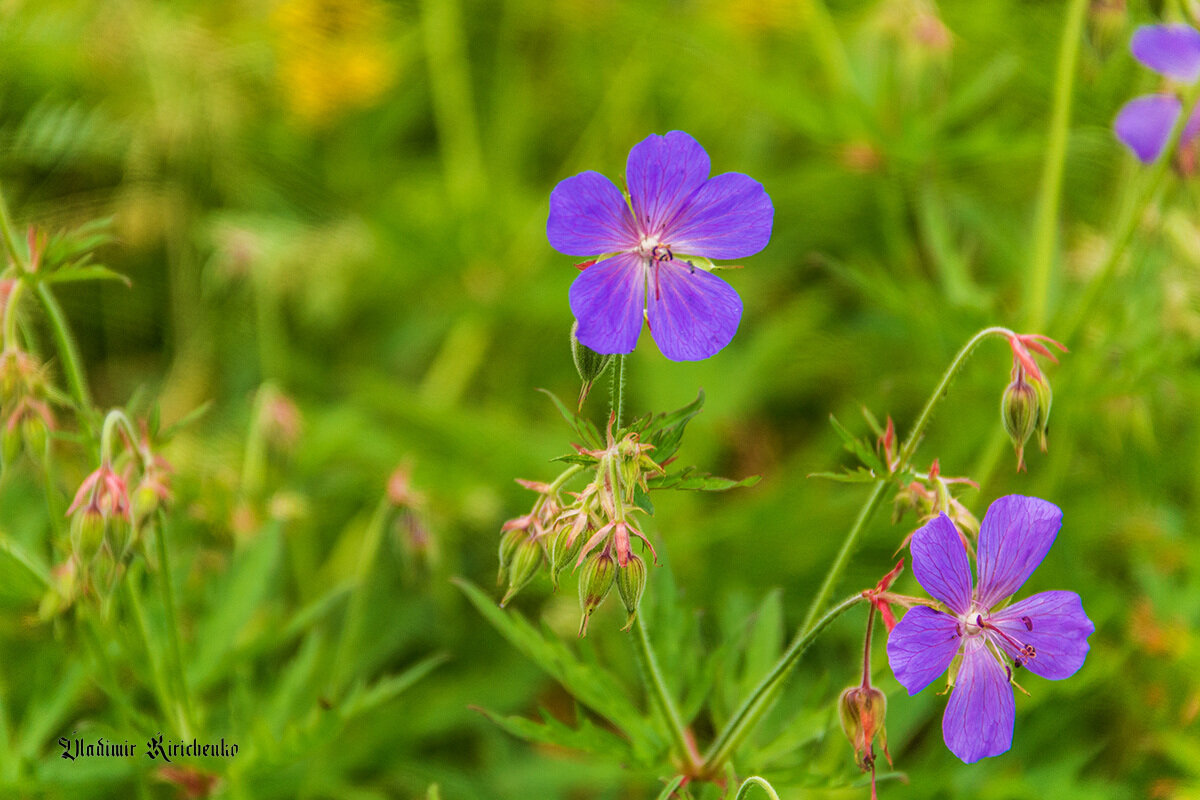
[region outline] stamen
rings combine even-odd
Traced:
[[[1029,632],[1033,630],[1033,623],[1032,619],[1028,616],[1021,617],[1021,621]]]

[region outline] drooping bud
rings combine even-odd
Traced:
[[[535,577],[543,559],[543,553],[541,545],[535,539],[526,538],[518,544],[513,556],[511,565],[509,569],[509,583],[508,588],[500,603],[501,608],[505,606],[511,599]]]
[[[590,556],[584,563],[579,582],[579,596],[582,614],[579,637],[585,636],[590,616],[608,595],[614,585],[617,569],[616,562],[606,551]]]
[[[1002,397],[1001,409],[1003,426],[1014,446],[1018,460],[1018,471],[1024,470],[1023,450],[1026,443],[1038,425],[1038,401],[1037,392],[1025,379],[1024,371],[1018,366],[1013,380],[1006,388]]]
[[[1034,381],[1032,385],[1037,397],[1038,408],[1037,423],[1037,429],[1039,440],[1039,447],[1042,452],[1046,452],[1048,448],[1048,422],[1053,398],[1053,394],[1048,380],[1043,376],[1042,381]]]
[[[104,517],[98,507],[88,506],[79,510],[71,519],[71,541],[73,553],[80,563],[84,565],[89,565],[103,544],[106,525]]]
[[[501,535],[498,554],[499,568],[497,580],[497,585],[501,585],[520,543],[528,538],[527,532],[522,529],[511,529],[503,531]]]
[[[613,355],[597,353],[584,345],[577,338],[578,321],[572,324],[570,336],[571,351],[573,359],[582,383],[579,399],[579,408],[583,405],[596,379],[602,375],[613,359]]]
[[[838,710],[842,729],[855,750],[857,763],[862,771],[870,771],[872,775],[872,798],[875,794],[874,780],[875,764],[874,738],[878,735],[889,764],[891,760],[887,749],[886,732],[884,727],[886,712],[886,696],[877,688],[870,686],[854,686],[844,690],[839,697]]]
[[[549,555],[552,584],[557,588],[559,575],[567,566],[577,558],[584,542],[583,535],[573,535],[573,531],[569,528],[562,528],[551,540]]]
[[[630,630],[635,620],[642,596],[646,585],[647,573],[644,561],[635,554],[631,554],[626,565],[618,569],[616,579],[618,592],[628,614],[627,622],[622,630]]]

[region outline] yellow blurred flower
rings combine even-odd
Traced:
[[[299,118],[313,125],[326,124],[345,111],[370,105],[380,97],[394,79],[395,65],[386,46],[385,29],[388,21],[385,6],[377,0],[284,0],[275,9],[271,20],[277,36],[278,75],[290,110]]]

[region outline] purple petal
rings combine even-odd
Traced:
[[[999,601],[1015,593],[1046,556],[1061,526],[1062,512],[1056,505],[1038,498],[1010,495],[999,498],[988,508],[981,526],[978,549],[978,564],[979,576],[977,599],[980,606],[989,609]]]
[[[1181,108],[1181,102],[1174,95],[1157,94],[1138,97],[1125,104],[1114,121],[1114,131],[1118,139],[1132,150],[1136,157],[1143,163],[1150,164],[1158,158],[1166,144]]]
[[[685,200],[705,182],[710,172],[710,160],[704,149],[688,134],[678,131],[672,131],[664,136],[651,135],[633,147],[627,161],[626,178],[638,230],[648,236],[658,236],[666,225],[681,209]]]
[[[1024,661],[1024,666],[1036,674],[1049,679],[1058,680],[1071,676],[1081,667],[1089,650],[1088,637],[1096,628],[1084,612],[1079,595],[1068,591],[1050,591],[1040,593],[991,614],[989,621],[1008,635],[1009,639],[989,633],[995,643],[1016,660],[1021,650],[1011,640],[1034,646],[1035,656]]]
[[[677,217],[669,223],[663,237],[678,252],[716,259],[741,258],[755,254],[766,246],[770,238],[774,212],[772,204],[762,185],[748,176],[738,173],[725,173],[705,182],[684,204]]]
[[[972,577],[966,551],[956,527],[944,512],[913,534],[910,544],[913,572],[918,581],[931,595],[944,603],[957,614],[966,614],[970,607],[972,583]]]
[[[552,247],[562,253],[574,256],[592,256],[636,248],[638,239],[634,233],[630,213],[621,192],[608,178],[594,171],[588,171],[559,182],[551,194],[547,236]]]
[[[965,642],[964,654],[943,719],[943,735],[947,747],[965,763],[972,763],[982,758],[1000,755],[1011,748],[1015,717],[1015,702],[1006,667],[1002,666],[989,650],[983,637],[972,637]]]
[[[723,349],[732,339],[738,327],[742,313],[742,302],[736,291],[723,280],[702,269],[693,268],[678,259],[658,263],[653,267],[648,290],[648,314],[651,332],[663,355],[674,361],[690,361],[706,359]]]
[[[570,307],[579,324],[576,335],[582,344],[601,354],[629,353],[634,349],[642,327],[644,300],[645,267],[643,259],[633,254],[621,254],[586,268],[572,284],[569,293]]]
[[[1131,39],[1131,53],[1148,68],[1168,77],[1187,83],[1194,83],[1200,76],[1200,32],[1185,24],[1151,25],[1139,27]]]
[[[897,679],[911,695],[915,695],[946,671],[957,652],[962,641],[957,620],[949,615],[924,606],[917,606],[909,610],[890,633],[887,642],[887,652],[890,666]]]

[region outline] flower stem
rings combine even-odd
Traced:
[[[81,360],[74,339],[62,310],[46,283],[37,283],[36,293],[49,322],[56,342],[58,353],[69,388],[79,410],[79,417],[86,431],[90,432],[91,424],[92,403],[86,380],[81,365]]]
[[[612,372],[610,391],[610,412],[615,414],[615,427],[619,429],[621,425],[625,387],[625,354],[615,355]]]
[[[694,745],[688,735],[684,723],[667,687],[640,615],[635,620],[634,651],[646,682],[649,693],[659,707],[669,727],[674,746],[679,752],[681,758],[685,760],[689,773],[694,773],[700,766],[699,758]]]
[[[876,606],[873,604],[868,607],[868,615],[864,643],[863,674],[862,686],[868,689],[871,685],[870,681],[871,667],[871,647],[873,626],[876,613]]]
[[[1074,80],[1079,48],[1088,0],[1072,0],[1062,34],[1058,56],[1053,109],[1034,225],[1034,237],[1029,267],[1029,277],[1027,295],[1030,301],[1027,322],[1029,331],[1036,330],[1044,326],[1050,281],[1054,263],[1054,254],[1067,145]]]
[[[368,586],[387,525],[390,503],[386,494],[379,502],[368,524],[361,543],[353,590],[349,600],[345,619],[338,644],[331,677],[331,684],[333,692],[339,692],[346,677],[345,672],[354,648],[358,646],[365,615],[368,607]]]
[[[787,676],[809,646],[826,627],[850,608],[865,600],[862,594],[857,593],[846,598],[832,608],[812,626],[801,630],[778,661],[735,712],[704,756],[704,774],[715,775],[773,703]]]
[[[160,508],[156,514],[157,528],[156,535],[157,551],[160,571],[158,581],[166,618],[169,646],[170,667],[179,691],[186,737],[187,732],[191,730],[192,710],[185,671],[183,665],[179,619],[176,607],[169,556],[169,549],[166,542],[167,528],[163,512]]]

